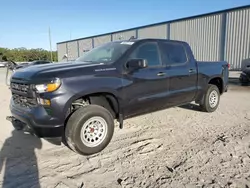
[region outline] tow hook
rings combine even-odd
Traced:
[[[12,116],[7,116],[6,119],[7,120],[12,122],[15,118]]]
[[[16,130],[23,130],[25,128],[26,124],[25,124],[19,120],[12,116],[8,116],[7,115],[6,120],[10,121]]]

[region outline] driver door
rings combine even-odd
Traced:
[[[143,114],[154,111],[164,108],[165,100],[168,94],[169,86],[169,81],[168,77],[166,73],[166,67],[162,63],[159,48],[157,42],[144,42],[135,49],[131,54],[129,59],[135,59],[139,58],[146,59],[148,64],[148,67],[141,69],[132,71],[124,75],[125,84],[123,88],[123,97],[125,102],[124,113],[125,117],[135,116],[136,115]]]

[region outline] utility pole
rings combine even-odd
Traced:
[[[53,58],[52,49],[51,39],[51,35],[50,26],[49,29],[49,38],[50,48],[51,58],[51,62],[53,62]]]

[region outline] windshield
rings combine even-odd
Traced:
[[[111,42],[97,47],[89,51],[82,56],[75,60],[78,61],[84,62],[103,63],[111,63],[115,61],[119,58],[130,48],[133,43],[131,42]]]

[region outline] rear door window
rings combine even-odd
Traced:
[[[162,53],[162,58],[163,58],[165,63],[169,65],[178,65],[185,64],[187,61],[188,60],[186,52],[184,46],[182,44],[171,42],[160,42],[160,45]]]

